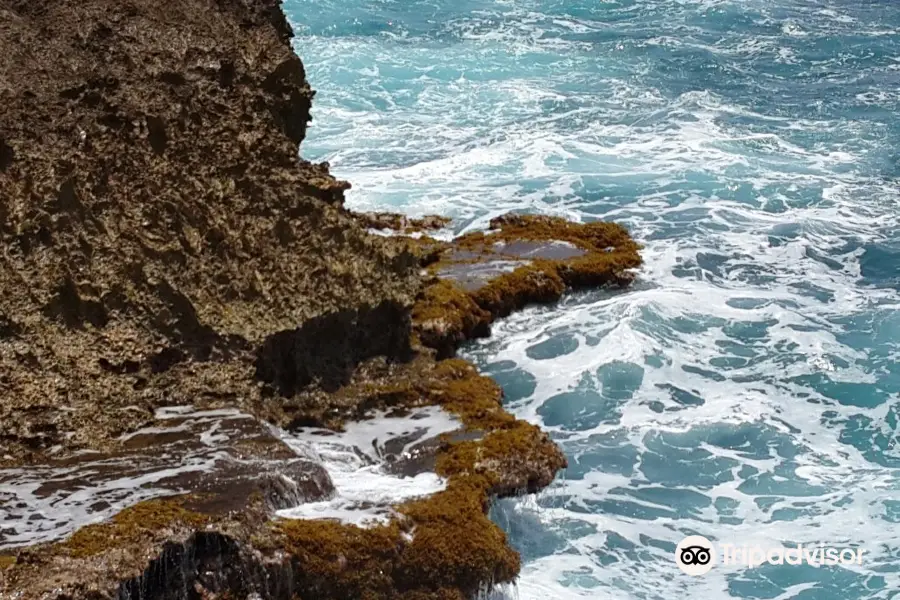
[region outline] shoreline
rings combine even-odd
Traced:
[[[32,213],[9,200],[0,210],[14,217],[0,239],[13,259],[0,270],[2,283],[24,278],[30,283],[0,304],[0,363],[14,375],[0,386],[0,414],[8,424],[0,448],[0,482],[18,467],[96,469],[82,457],[158,469],[163,448],[181,458],[201,447],[187,434],[161,436],[161,411],[188,404],[201,411],[235,410],[257,424],[337,429],[378,409],[401,414],[434,406],[460,420],[462,436],[441,434],[428,452],[444,490],[392,507],[397,515],[385,524],[364,528],[331,521],[276,518],[274,512],[294,504],[335,495],[328,473],[255,426],[238,426],[219,446],[230,458],[169,482],[166,492],[109,512],[102,522],[81,527],[64,540],[0,551],[0,598],[179,597],[189,587],[204,598],[234,596],[344,598],[463,599],[518,575],[519,557],[486,512],[494,498],[536,492],[551,483],[566,458],[543,431],[503,410],[500,386],[454,354],[461,343],[490,333],[490,322],[534,302],[554,302],[570,289],[630,284],[630,271],[640,265],[639,247],[622,227],[608,223],[576,224],[553,218],[510,215],[493,220],[490,229],[439,243],[426,233],[447,224],[440,216],[415,221],[396,214],[354,214],[341,205],[348,185],[298,157],[313,94],[290,44],[291,32],[277,1],[229,2],[210,18],[203,0],[187,2],[173,15],[149,5],[126,12],[104,0],[79,5],[61,0],[47,14],[21,14],[4,36],[41,42],[37,27],[57,11],[99,34],[80,47],[70,33],[59,38],[41,62],[3,65],[38,82],[31,95],[13,96],[11,113],[25,119],[40,98],[54,126],[42,155],[27,129],[2,120],[0,192],[25,206],[56,198],[43,212]],[[147,29],[192,41],[207,58],[197,61],[168,48],[145,62],[158,41],[118,36],[113,24],[125,31]],[[164,414],[203,443],[207,422],[184,414]],[[62,53],[72,53],[60,81],[38,79]],[[94,56],[111,56],[106,79],[96,83]],[[274,478],[222,465],[264,463]],[[398,230],[388,237],[366,233],[367,228]],[[47,164],[69,167],[36,174]],[[85,134],[69,140],[66,127]]]

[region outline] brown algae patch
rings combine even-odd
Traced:
[[[631,270],[641,266],[640,247],[622,225],[607,222],[575,223],[556,217],[541,216],[507,215],[491,220],[491,231],[468,233],[434,251],[440,255],[426,265],[433,278],[419,294],[412,313],[414,329],[421,343],[437,350],[440,356],[449,356],[462,340],[489,335],[490,322],[530,303],[548,303],[558,300],[566,290],[615,284],[623,287],[632,281]],[[479,284],[468,274],[492,265],[507,265],[512,261],[520,265],[511,271],[499,269]]]
[[[449,355],[465,340],[488,335],[491,315],[480,307],[473,298],[450,281],[439,280],[425,288],[412,310],[412,318],[417,328],[418,340],[424,345],[437,349],[440,355]]]
[[[271,526],[279,545],[292,555],[295,572],[302,574],[299,592],[323,598],[353,597],[376,598],[469,598],[488,582],[499,583],[512,581],[519,572],[520,556],[508,545],[506,535],[486,514],[492,498],[539,490],[550,483],[558,470],[566,466],[566,459],[560,450],[540,428],[516,419],[502,408],[502,391],[495,381],[478,373],[474,366],[462,359],[449,359],[430,366],[423,365],[413,376],[386,384],[386,390],[360,386],[357,391],[370,397],[416,398],[416,404],[436,404],[460,418],[468,430],[483,432],[479,438],[443,444],[436,456],[436,472],[447,479],[447,489],[425,498],[410,501],[395,507],[398,514],[389,524],[365,528],[333,521],[307,520],[278,520]]]
[[[209,516],[188,510],[184,505],[191,497],[179,496],[144,501],[123,510],[106,522],[82,527],[66,540],[60,543],[59,548],[73,558],[83,558],[92,556],[111,549],[131,547],[144,540],[158,539],[164,532],[179,529],[190,531],[200,529],[210,521]]]
[[[519,573],[519,555],[508,546],[505,533],[486,516],[488,497],[484,488],[476,481],[461,478],[451,480],[446,490],[424,499],[410,502],[398,507],[399,516],[388,524],[365,528],[333,521],[311,520],[280,520],[273,525],[274,538],[292,557],[299,593],[321,598],[469,598],[488,582],[509,582]]]
[[[519,556],[507,545],[506,536],[485,514],[487,502],[482,490],[465,482],[451,482],[447,489],[423,500],[413,501],[397,508],[401,515],[388,524],[367,528],[320,520],[280,520],[273,525],[274,538],[291,555],[295,570],[301,577],[296,583],[298,593],[323,598],[469,598],[487,582],[511,581],[519,571]]]
[[[324,598],[389,598],[395,587],[392,575],[393,566],[397,561],[404,542],[397,523],[367,528],[325,520],[305,520],[281,520],[274,523],[272,529],[276,545],[290,554],[294,571],[301,577],[296,583],[298,593]]]
[[[431,588],[453,588],[461,590],[466,597],[471,597],[488,582],[509,582],[517,576],[520,568],[520,556],[508,546],[506,534],[486,516],[488,501],[483,489],[469,481],[454,479],[447,489],[426,499],[412,502],[400,507],[400,511],[414,523],[413,537],[402,556],[398,566],[402,577],[410,581],[425,580]]]
[[[522,266],[510,273],[501,275],[470,294],[478,306],[486,310],[495,318],[505,316],[529,303],[548,303],[559,299],[567,288],[554,262],[545,260],[538,260]]]
[[[564,241],[590,252],[612,247],[619,251],[632,251],[636,253],[641,248],[631,237],[626,228],[616,222],[598,221],[587,223],[578,223],[558,217],[539,215],[526,215],[508,214],[490,220],[489,232],[472,232],[454,240],[454,245],[461,247],[470,247],[486,241],[512,243],[519,241]]]

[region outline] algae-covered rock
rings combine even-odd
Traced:
[[[489,335],[491,321],[531,303],[548,303],[558,300],[566,290],[610,285],[627,286],[634,279],[634,270],[642,264],[638,245],[622,225],[607,222],[575,223],[557,217],[510,214],[491,220],[489,232],[474,232],[428,249],[426,262],[433,279],[419,294],[412,313],[417,340],[438,351],[439,356],[450,356],[462,340]]]
[[[365,213],[354,213],[358,220],[365,226],[371,229],[392,231],[396,233],[413,234],[444,229],[450,224],[451,219],[437,215],[429,215],[419,218],[411,218],[405,215],[398,213],[364,212]]]

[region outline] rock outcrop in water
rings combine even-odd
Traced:
[[[342,206],[346,184],[297,156],[314,95],[288,42],[292,34],[276,0],[182,0],[171,2],[94,0],[6,1],[0,10],[0,408],[0,598],[345,598],[460,599],[516,576],[520,562],[500,529],[485,516],[491,498],[538,490],[550,483],[566,460],[545,433],[503,411],[500,387],[452,354],[462,341],[488,332],[490,321],[530,302],[553,301],[567,288],[629,282],[628,270],[640,264],[637,247],[620,226],[512,216],[493,222],[494,231],[443,243],[424,237],[370,235],[367,228],[423,231],[446,224],[441,217],[416,221],[397,215],[353,215]],[[437,405],[460,420],[463,431],[444,436],[416,461],[446,479],[444,491],[393,507],[394,517],[386,524],[363,528],[332,521],[276,519],[273,510],[334,494],[332,482],[316,461],[296,454],[270,427],[340,426],[378,410],[401,412]]]

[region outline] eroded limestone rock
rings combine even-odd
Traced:
[[[347,184],[333,179],[325,165],[313,165],[298,158],[313,95],[302,64],[289,45],[291,32],[277,0],[193,0],[172,3],[102,0],[54,0],[46,2],[5,2],[0,9],[0,249],[0,461],[35,459],[54,446],[101,449],[121,434],[141,426],[160,407],[232,394],[253,411],[257,370],[276,387],[324,382],[332,386],[362,359],[408,353],[408,311],[418,286],[417,261],[401,240],[370,235],[341,205]],[[293,334],[317,319],[323,324],[317,333],[352,337],[352,344],[323,347],[314,337]],[[277,372],[284,361],[293,362],[295,376]]]

